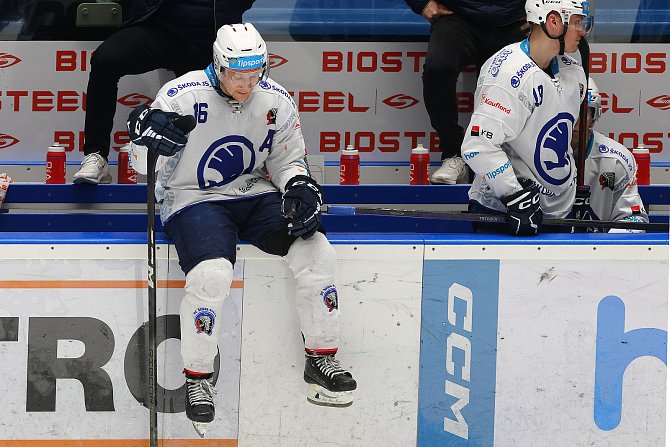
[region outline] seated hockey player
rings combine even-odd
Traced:
[[[214,420],[211,378],[213,373],[223,303],[230,291],[238,239],[252,244],[267,253],[284,256],[296,280],[296,301],[306,352],[304,379],[309,384],[308,401],[321,405],[344,406],[351,404],[356,382],[335,358],[339,341],[338,295],[335,285],[336,253],[320,228],[322,189],[311,177],[305,159],[305,146],[296,105],[285,89],[268,77],[269,61],[265,42],[251,23],[222,26],[213,47],[213,63],[203,71],[194,71],[163,85],[151,107],[138,107],[129,115],[128,124],[134,166],[140,172],[146,172],[147,151],[158,155],[156,195],[165,232],[173,241],[179,256],[180,265],[186,276],[185,295],[181,304],[181,348],[187,384],[186,412],[201,435],[205,424]],[[198,123],[187,135],[173,123],[174,118],[193,113]]]
[[[601,220],[628,220],[640,222],[648,222],[648,217],[638,192],[636,176],[637,172],[637,164],[631,152],[619,143],[594,130],[594,126],[601,114],[601,97],[598,87],[593,79],[589,78],[587,99],[588,111],[586,124],[588,137],[584,175],[585,184],[590,186],[590,204],[589,213],[591,218]],[[577,152],[578,131],[582,121],[578,121],[573,131],[572,147]],[[612,229],[608,232],[642,232],[642,230],[633,230]]]
[[[506,230],[515,235],[534,235],[538,233],[544,215],[556,218],[568,217],[574,203],[576,187],[576,168],[570,145],[573,125],[577,119],[586,84],[584,71],[578,61],[562,53],[577,51],[579,42],[590,30],[592,19],[588,14],[588,2],[569,0],[527,0],[526,5],[527,20],[531,23],[531,35],[524,41],[506,46],[487,61],[482,67],[475,95],[475,108],[461,150],[464,160],[477,175],[469,191],[470,211],[481,213],[506,214],[508,224],[474,224],[475,230],[483,232],[502,232]]]

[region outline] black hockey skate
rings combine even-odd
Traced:
[[[207,424],[213,421],[215,416],[215,409],[213,399],[213,395],[217,392],[209,380],[213,374],[203,375],[192,375],[186,372],[186,383],[187,387],[185,400],[186,408],[186,417],[191,420],[195,429],[201,437],[205,436]]]
[[[356,389],[357,385],[350,372],[341,368],[339,360],[335,360],[334,355],[307,355],[305,364],[304,379],[309,385],[307,399],[312,403],[319,405],[341,407],[345,407],[351,405],[353,401],[352,391]]]

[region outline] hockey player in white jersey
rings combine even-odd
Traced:
[[[339,341],[339,319],[338,296],[335,285],[336,253],[320,229],[321,187],[310,176],[305,160],[305,147],[296,104],[284,88],[268,77],[269,62],[266,44],[253,26],[248,23],[222,26],[218,31],[212,64],[204,70],[191,72],[164,85],[151,106],[137,108],[129,115],[128,128],[131,139],[133,164],[139,173],[145,172],[147,150],[159,155],[156,194],[165,231],[175,244],[181,268],[186,275],[185,295],[180,308],[182,350],[187,385],[186,414],[202,434],[203,425],[215,419],[211,379],[214,368],[222,305],[230,290],[238,240],[249,242],[267,253],[284,256],[296,280],[296,301],[306,352],[304,378],[308,385],[308,400],[319,405],[346,406],[352,402],[351,392],[357,383],[335,358]],[[172,123],[175,117],[191,114],[197,119],[197,126],[187,135]]]
[[[475,94],[475,108],[461,150],[463,158],[476,174],[469,195],[471,212],[508,214],[508,231],[516,235],[533,235],[538,233],[544,215],[555,218],[564,218],[569,214],[574,202],[576,186],[576,168],[570,144],[573,126],[578,117],[580,104],[585,94],[586,78],[580,63],[563,53],[577,51],[579,42],[590,30],[592,19],[588,14],[588,2],[569,0],[526,0],[527,19],[531,24],[531,34],[526,40],[505,47],[487,61],[482,67]],[[475,231],[497,232],[505,230],[498,224],[475,224]]]
[[[598,87],[593,79],[589,77],[587,103],[588,107],[587,122],[586,121],[588,139],[584,175],[585,182],[590,188],[590,206],[589,213],[593,219],[618,221],[623,220],[642,222],[648,222],[648,217],[637,188],[637,164],[631,152],[619,143],[594,130],[594,126],[601,114],[601,97]],[[578,137],[578,131],[582,121],[578,121],[573,132],[572,145],[576,152]],[[642,232],[642,230],[620,229],[611,229],[610,232]]]

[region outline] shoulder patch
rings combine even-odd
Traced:
[[[613,172],[605,172],[600,175],[599,179],[599,183],[601,187],[601,189],[609,188],[609,189],[613,190],[615,185],[615,173]]]

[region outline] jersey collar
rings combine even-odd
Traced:
[[[559,65],[557,57],[554,57],[550,63],[548,68],[551,74],[551,77],[555,77],[559,70]],[[520,43],[521,49],[532,61],[532,57],[530,55],[530,49],[529,38],[526,38]]]

